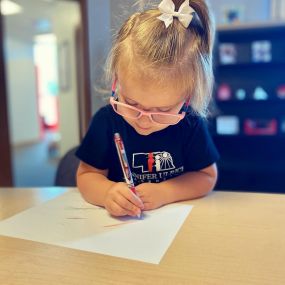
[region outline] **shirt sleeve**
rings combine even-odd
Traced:
[[[215,146],[211,137],[205,120],[199,117],[195,117],[187,121],[190,126],[191,131],[188,132],[188,136],[185,141],[185,171],[197,171],[207,167],[216,162],[219,158],[219,154]]]
[[[76,155],[80,160],[89,165],[99,169],[109,169],[109,162],[110,158],[109,158],[111,142],[108,130],[109,118],[106,109],[102,108],[95,114],[90,125],[86,135],[83,140],[76,153]]]

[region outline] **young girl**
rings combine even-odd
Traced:
[[[110,57],[110,70],[114,82],[110,104],[102,108],[95,114],[88,132],[76,154],[81,161],[77,175],[77,183],[82,196],[90,203],[105,207],[110,214],[116,216],[137,216],[144,210],[151,210],[172,202],[191,199],[203,196],[212,190],[216,182],[217,176],[216,162],[218,154],[209,135],[204,117],[206,116],[213,84],[212,65],[212,54],[214,31],[212,20],[205,0],[163,0],[157,8],[134,14],[123,24],[116,38]],[[135,185],[137,195],[132,193],[123,179],[123,175],[113,138],[115,133],[119,133],[123,139]]]

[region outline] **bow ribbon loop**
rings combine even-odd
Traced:
[[[195,11],[189,4],[189,0],[185,0],[181,5],[177,13],[175,10],[175,5],[172,0],[164,0],[159,4],[158,8],[162,15],[158,17],[157,18],[165,23],[166,28],[168,28],[173,22],[173,17],[177,17],[181,24],[186,28],[188,27],[191,22],[193,18],[193,14]]]

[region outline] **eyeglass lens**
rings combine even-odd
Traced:
[[[116,112],[121,115],[130,118],[135,119],[139,117],[141,113],[140,111],[136,110],[129,106],[125,105],[118,104],[117,102],[114,102],[114,107]],[[151,117],[154,122],[164,124],[174,124],[178,122],[179,122],[180,119],[179,116],[172,115],[166,114],[152,114]]]

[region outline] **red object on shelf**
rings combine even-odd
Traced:
[[[223,101],[230,100],[232,96],[232,92],[230,86],[227,84],[221,84],[218,89],[217,92],[217,99]]]
[[[278,126],[277,121],[276,119],[246,119],[244,122],[244,133],[251,136],[254,135],[276,135],[278,130]]]
[[[277,90],[277,94],[280,99],[285,99],[285,85],[282,85],[278,87]]]

